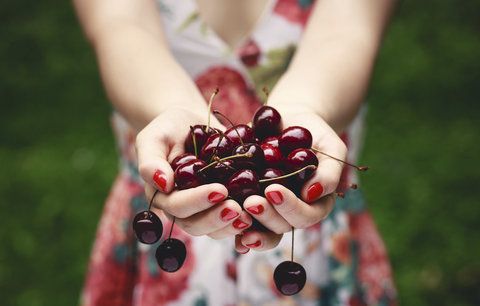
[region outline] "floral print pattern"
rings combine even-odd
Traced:
[[[135,239],[131,225],[133,215],[148,207],[143,191],[143,183],[137,172],[134,145],[135,134],[124,119],[115,112],[112,121],[121,157],[121,171],[106,202],[93,248],[81,301],[82,306],[162,306],[277,306],[318,305],[322,306],[359,305],[384,306],[396,304],[396,294],[386,250],[370,215],[367,211],[361,190],[346,190],[340,185],[338,191],[345,191],[345,198],[338,198],[334,209],[327,219],[304,230],[295,230],[295,259],[305,267],[307,272],[307,283],[299,294],[287,297],[280,294],[275,287],[272,276],[276,265],[290,257],[291,233],[286,233],[277,248],[264,252],[250,252],[244,256],[235,252],[233,239],[215,241],[207,237],[191,237],[176,226],[172,235],[186,243],[187,256],[184,266],[178,271],[171,274],[161,271],[156,264],[155,251],[159,242],[152,246],[141,244]],[[237,50],[229,50],[199,18],[195,0],[158,0],[162,21],[174,56],[195,82],[207,101],[215,87],[221,88],[214,106],[236,122],[248,123],[255,110],[261,105],[262,87],[266,85],[272,88],[287,68],[301,35],[301,30],[307,21],[314,1],[304,0],[272,0],[267,13],[254,31]],[[358,137],[362,122],[360,116],[342,137],[351,152],[349,159],[354,162],[359,143]],[[357,182],[354,174],[346,168],[342,174],[342,182]],[[171,222],[159,211],[165,229],[170,229]]]

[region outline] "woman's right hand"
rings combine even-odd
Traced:
[[[228,192],[226,187],[218,183],[208,184],[185,190],[174,190],[174,172],[169,163],[177,156],[184,153],[184,142],[189,132],[189,127],[198,124],[206,124],[208,111],[202,112],[173,107],[163,112],[138,133],[136,140],[136,147],[139,171],[145,183],[146,198],[150,200],[156,190],[161,191],[155,196],[153,207],[162,210],[168,218],[176,217],[176,224],[189,234],[196,236],[207,235],[215,239],[219,239],[239,234],[253,223],[248,213],[244,212],[238,202],[227,198]],[[211,120],[211,127],[226,130],[212,115]]]

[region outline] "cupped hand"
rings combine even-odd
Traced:
[[[145,183],[145,190],[147,199],[151,199],[155,191],[159,190],[153,201],[153,207],[161,210],[170,218],[175,217],[177,225],[193,236],[208,235],[216,239],[235,235],[251,225],[253,219],[241,207],[237,202],[227,199],[228,193],[226,187],[221,184],[215,183],[184,190],[174,190],[174,172],[170,165],[171,161],[177,156],[184,152],[184,141],[189,132],[189,127],[198,124],[207,124],[207,110],[195,111],[179,108],[172,108],[163,112],[146,126],[137,136],[136,144],[139,172]],[[211,121],[212,127],[224,130],[224,127],[212,116]]]
[[[271,231],[266,233],[258,232],[250,232],[245,235],[237,236],[236,243],[236,248],[238,252],[244,253],[250,249],[261,250],[267,250],[276,246],[279,242],[283,233],[290,231],[292,227],[302,229],[313,225],[326,218],[333,208],[335,200],[334,193],[340,180],[343,164],[322,154],[316,153],[319,161],[318,167],[313,176],[303,185],[299,198],[290,190],[282,185],[276,184],[269,185],[265,190],[265,197],[255,195],[245,199],[244,206],[246,211]],[[291,106],[281,106],[274,106],[281,114],[284,128],[291,126],[301,126],[307,128],[312,134],[313,142],[312,147],[344,161],[348,149],[332,128],[319,116],[309,109],[297,105]]]

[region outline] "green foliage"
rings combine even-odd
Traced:
[[[480,265],[477,257],[480,252],[478,189],[480,170],[476,163],[480,155],[478,118],[480,93],[479,88],[480,74],[479,1],[461,1],[445,0],[436,2],[407,0],[402,2],[382,49],[369,96],[368,132],[362,162],[373,168],[362,176],[364,189],[379,227],[386,241],[394,268],[402,305],[479,305]],[[69,2],[24,0],[1,2],[0,53],[0,123],[0,206],[2,213],[0,260],[0,289],[3,305],[73,305],[77,301],[97,223],[117,166],[113,139],[108,123],[110,109],[101,88],[93,56],[79,30]]]

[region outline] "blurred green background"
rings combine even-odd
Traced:
[[[480,305],[480,204],[479,198],[480,168],[477,161],[480,156],[480,1],[424,1],[408,0],[402,2],[382,49],[368,100],[370,104],[366,145],[361,160],[373,170],[362,176],[365,191],[390,253],[402,305]],[[0,161],[1,165],[0,186],[1,227],[0,232],[0,305],[74,305],[77,300],[99,215],[117,169],[116,153],[108,119],[110,108],[102,91],[93,55],[82,37],[69,1],[40,0],[2,1],[0,7],[0,79]]]

